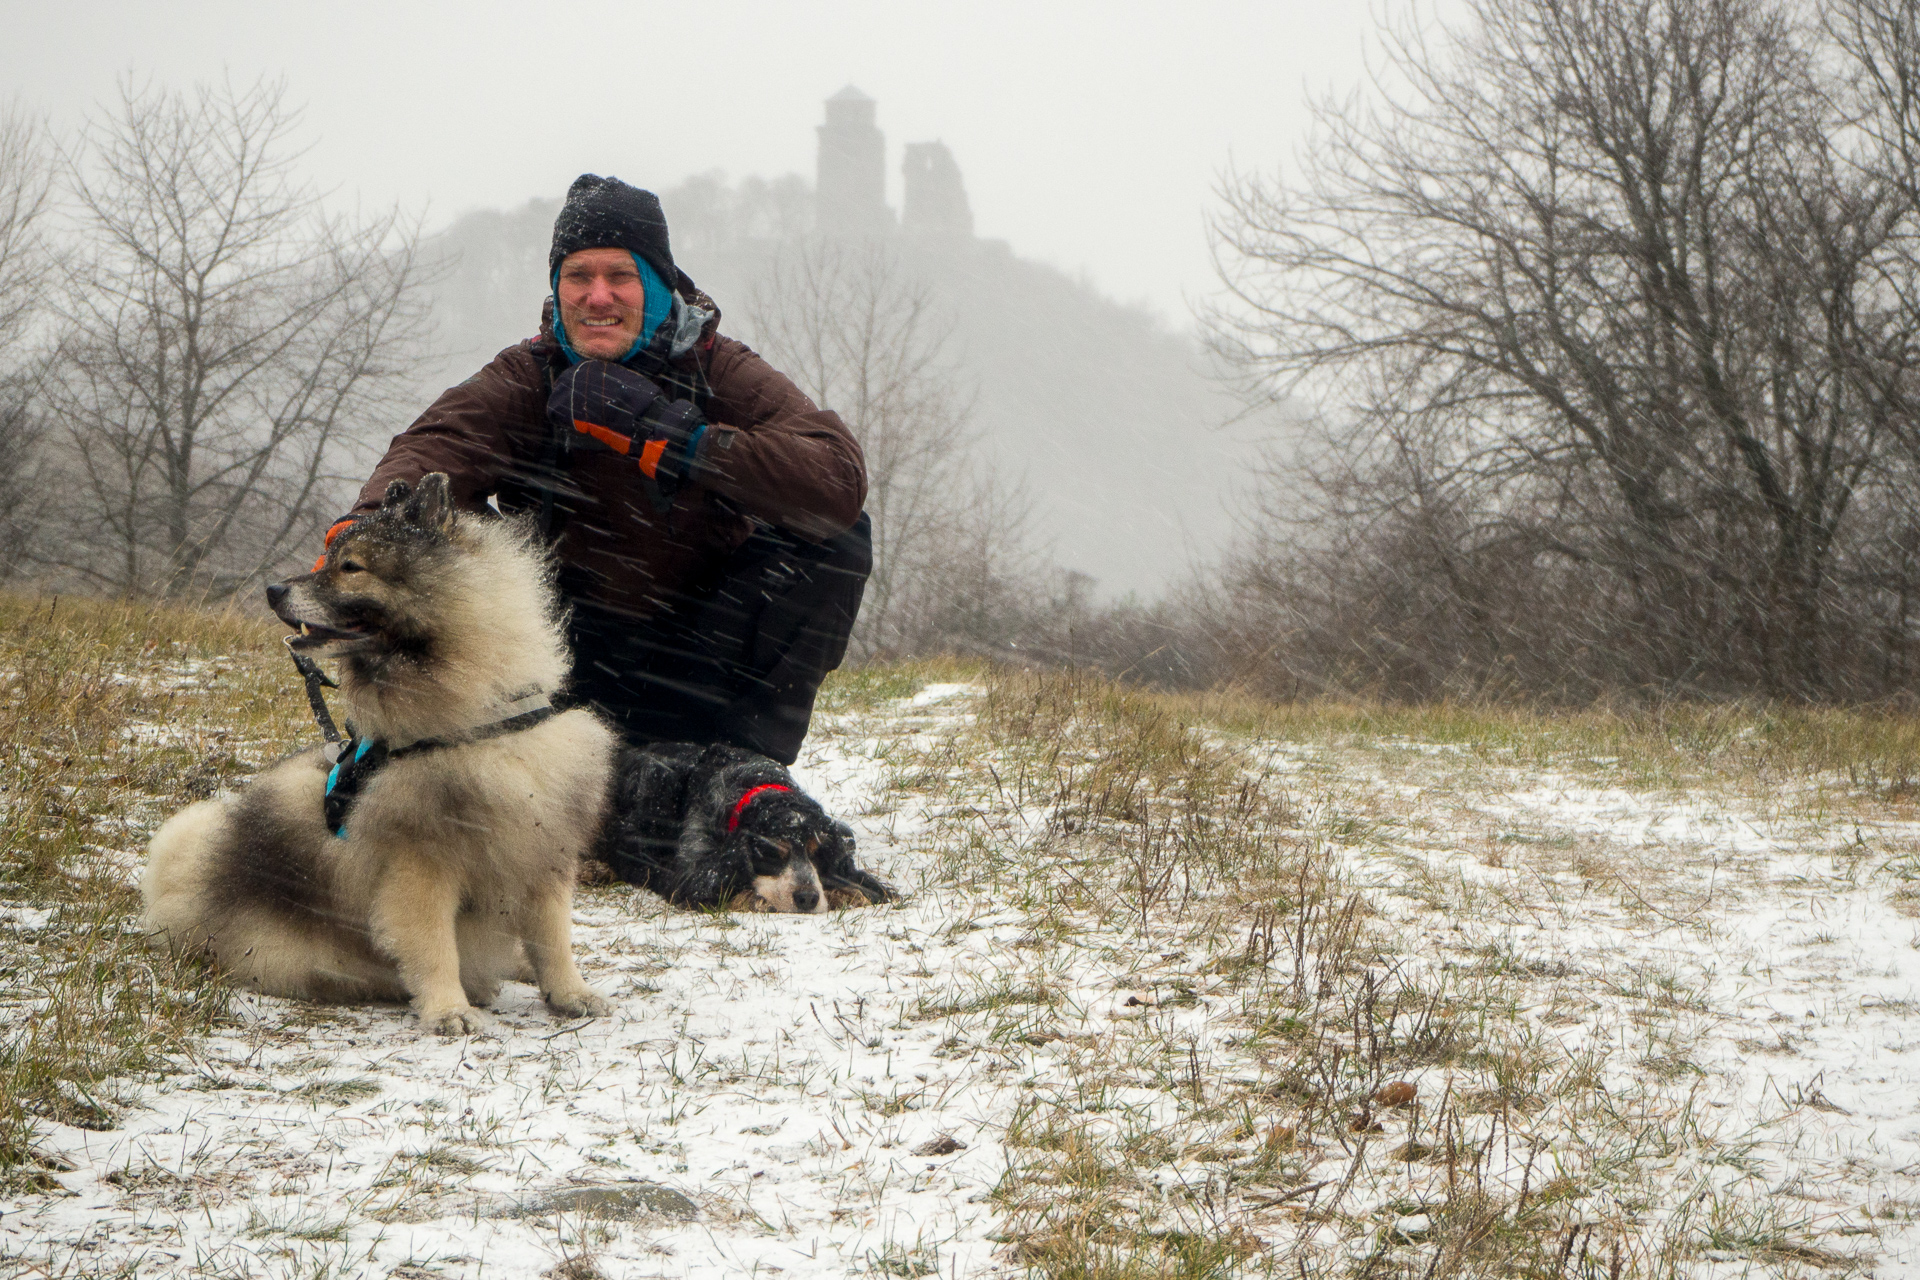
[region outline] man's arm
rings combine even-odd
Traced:
[[[690,478],[722,495],[746,513],[814,540],[824,540],[853,526],[865,502],[867,481],[862,449],[836,413],[818,407],[790,380],[743,343],[719,335],[707,370],[715,394],[709,415],[711,423]]]
[[[468,511],[480,510],[505,476],[524,465],[518,459],[531,436],[545,431],[545,393],[538,362],[526,343],[504,350],[477,374],[444,392],[409,428],[393,438],[387,451],[362,490],[352,512],[358,516],[378,509],[390,481],[417,482],[423,475],[438,471],[447,473],[456,505]]]

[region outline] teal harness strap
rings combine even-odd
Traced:
[[[329,832],[339,838],[346,838],[345,823],[348,812],[363,787],[391,757],[384,744],[374,740],[352,738],[343,742],[328,777],[324,798],[324,813]]]

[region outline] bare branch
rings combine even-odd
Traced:
[[[364,221],[325,215],[316,193],[295,176],[297,117],[280,84],[201,86],[188,95],[128,83],[114,111],[91,121],[67,168],[86,244],[64,272],[62,303],[67,322],[50,394],[68,434],[66,454],[94,512],[97,536],[81,541],[64,565],[123,591],[229,591],[263,574],[332,512],[327,457],[377,424],[384,386],[406,371],[419,345],[417,229],[393,212]]]
[[[955,555],[957,546],[985,537],[997,552],[1014,545],[1016,526],[984,508],[1008,496],[1003,485],[989,495],[976,490],[967,419],[972,406],[946,353],[952,324],[939,313],[929,287],[908,277],[899,261],[880,245],[811,240],[795,243],[773,266],[752,300],[750,319],[769,355],[817,402],[838,412],[863,446],[869,475],[868,511],[873,519],[875,558],[853,643],[857,654],[914,652],[933,646],[944,621],[940,609],[959,573],[992,573],[993,565]]]
[[[1920,332],[1912,178],[1914,6],[1904,0],[1861,0],[1832,21],[1877,98],[1862,102],[1828,78],[1834,52],[1773,0],[1467,0],[1468,24],[1431,42],[1422,30],[1393,33],[1390,69],[1401,92],[1362,103],[1325,103],[1298,181],[1230,174],[1213,238],[1230,300],[1209,318],[1216,348],[1271,394],[1308,393],[1330,407],[1332,472],[1306,476],[1321,534],[1311,555],[1364,555],[1414,593],[1375,589],[1365,603],[1322,591],[1323,603],[1370,613],[1383,664],[1431,692],[1469,660],[1566,673],[1569,643],[1586,670],[1681,690],[1703,681],[1816,697],[1836,688],[1834,622],[1851,611],[1839,593],[1861,500],[1896,477],[1885,444],[1908,433]],[[1536,602],[1545,597],[1585,611],[1543,646]],[[1594,636],[1635,656],[1618,664],[1589,660]],[[1389,629],[1383,601],[1411,610]],[[1303,591],[1303,566],[1280,576]]]

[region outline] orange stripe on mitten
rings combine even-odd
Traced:
[[[632,446],[632,438],[616,432],[607,427],[577,419],[572,423],[575,430],[593,437],[622,455],[628,454]]]

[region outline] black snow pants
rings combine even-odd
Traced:
[[[872,565],[871,521],[864,513],[850,530],[817,545],[763,524],[735,551],[714,583],[676,599],[661,614],[638,620],[574,598],[568,632],[574,658],[570,699],[595,705],[632,745],[660,741],[723,742],[756,751],[788,765],[794,762],[808,729],[815,697],[825,675],[841,663]]]

